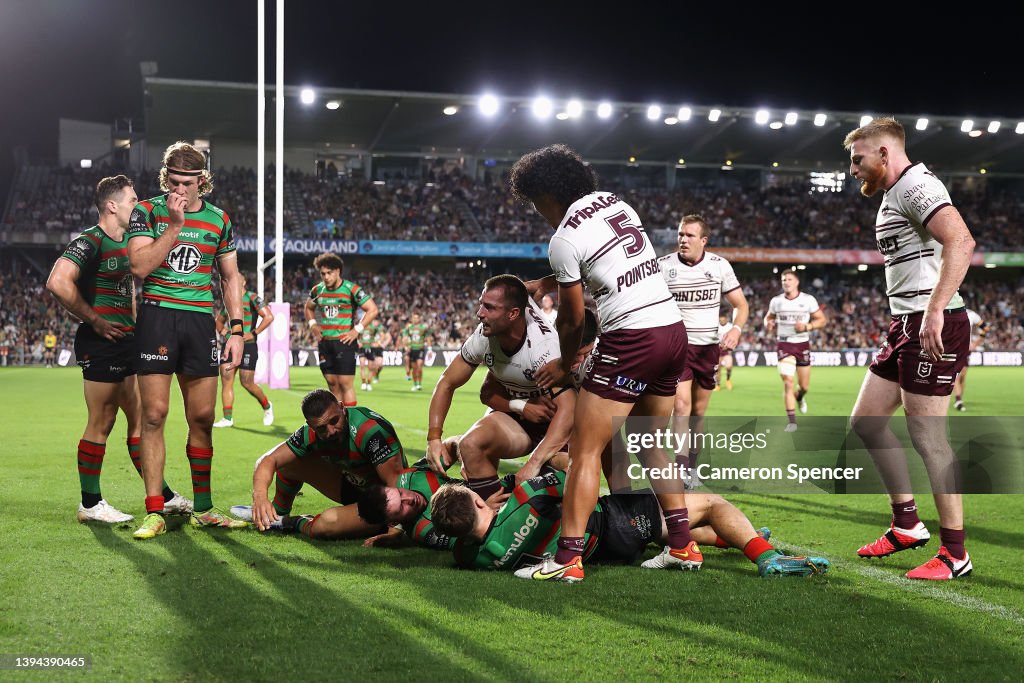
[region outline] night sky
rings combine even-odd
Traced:
[[[1024,118],[1024,98],[1014,32],[1024,16],[978,12],[951,18],[923,5],[918,9],[836,3],[828,15],[844,12],[852,17],[841,22],[830,20],[822,9],[737,10],[736,3],[720,3],[722,10],[665,7],[692,3],[624,3],[625,11],[593,11],[597,3],[466,3],[452,3],[288,0],[286,10],[286,83],[431,92],[476,93],[487,87],[502,95],[530,95],[543,91],[553,97],[711,104],[987,117]],[[27,146],[33,161],[56,158],[57,119],[63,117],[105,122],[143,114],[139,61],[157,61],[160,77],[252,82],[256,79],[256,18],[253,0],[87,0],[0,0],[0,186],[5,196],[14,145]],[[273,0],[268,0],[268,83],[273,83]]]

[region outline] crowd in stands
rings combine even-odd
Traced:
[[[326,236],[357,240],[470,241],[501,242],[546,242],[552,230],[532,208],[513,201],[504,178],[487,177],[476,182],[457,170],[433,169],[426,180],[399,179],[373,182],[325,173],[320,177],[291,169],[286,174],[286,200],[284,209],[286,233],[294,237]],[[670,243],[681,216],[692,212],[704,215],[712,231],[711,247],[744,247],[874,249],[873,228],[878,201],[860,196],[854,182],[844,192],[811,192],[802,184],[750,190],[684,186],[671,191],[663,189],[628,189],[619,192],[638,212],[650,234],[662,236],[660,247]],[[0,231],[46,230],[72,232],[93,221],[92,192],[98,178],[123,171],[109,167],[79,169],[69,168],[47,170],[44,175],[25,176],[15,191]],[[1024,200],[1016,193],[995,191],[956,193],[955,201],[983,251],[1024,250]],[[214,190],[208,199],[229,213],[238,234],[254,235],[255,211],[255,172],[236,168],[218,170],[214,175]],[[136,191],[141,198],[158,193],[156,173],[136,178]],[[272,233],[273,206],[266,206],[266,229]],[[273,170],[268,172],[268,189],[273,187]],[[615,182],[601,186],[617,192]],[[268,192],[267,201],[273,203],[273,192]]]

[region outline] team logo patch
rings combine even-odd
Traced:
[[[484,363],[489,367],[494,367],[494,355],[491,353],[486,353],[484,357]]]
[[[650,519],[645,515],[639,515],[630,519],[630,525],[635,528],[640,536],[644,538],[649,538],[651,535],[652,524]]]
[[[930,376],[932,371],[933,367],[932,363],[928,362],[919,362],[917,370],[918,377],[926,378]]]
[[[676,278],[677,274],[677,269],[673,268],[668,270],[668,276],[671,280],[672,279]]]
[[[168,353],[168,347],[164,346],[160,346],[158,349],[158,354],[163,355],[167,355]]]
[[[119,280],[116,286],[116,289],[119,295],[126,298],[131,296],[133,284],[133,277],[130,272]]]
[[[180,274],[188,274],[197,270],[201,262],[202,255],[198,248],[191,244],[183,243],[179,243],[171,251],[168,255],[166,262],[173,271]]]

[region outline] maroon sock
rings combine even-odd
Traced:
[[[904,529],[911,529],[920,522],[917,512],[916,502],[912,499],[905,502],[891,504],[893,516],[893,522],[894,526]]]
[[[467,478],[467,483],[470,489],[476,492],[482,498],[486,501],[488,498],[501,488],[501,484],[496,474],[489,477],[479,478]]]
[[[957,530],[940,527],[940,537],[942,545],[946,547],[947,551],[957,560],[962,560],[966,555],[966,551],[964,546],[965,536],[965,530],[961,529]]]
[[[575,557],[583,554],[585,546],[583,537],[569,537],[561,536],[557,542],[557,551],[555,557],[555,562],[562,565],[569,564]]]
[[[669,546],[674,549],[683,549],[691,542],[691,538],[687,508],[682,508],[671,510],[665,510],[664,513],[668,535]]]
[[[788,419],[789,423],[796,424],[795,410],[791,410],[787,409],[786,412]]]

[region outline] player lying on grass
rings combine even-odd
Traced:
[[[433,496],[430,507],[435,532],[459,538],[452,548],[456,561],[462,567],[485,569],[513,569],[519,578],[536,579],[536,565],[556,550],[562,511],[562,497],[565,480],[564,472],[547,469],[543,474],[516,486],[508,500],[496,512],[470,488],[449,484],[442,486]],[[616,494],[601,496],[587,523],[583,554],[586,561],[607,564],[633,564],[651,542],[665,543],[668,529],[654,493],[646,491],[633,494]],[[708,527],[728,545],[739,548],[756,565],[761,576],[788,575],[807,576],[826,572],[830,565],[825,558],[785,556],[755,530],[742,512],[719,496],[712,494],[689,494],[687,498],[691,528]],[[660,554],[641,564],[646,568],[672,568],[680,565],[664,563]]]
[[[253,477],[253,503],[251,509],[241,506],[232,507],[235,514],[251,519],[260,531],[275,528],[300,532],[312,538],[364,538],[380,532],[383,527],[367,523],[359,517],[355,506],[361,489],[374,484],[394,485],[406,466],[403,448],[393,427],[386,419],[368,408],[357,406],[344,407],[329,390],[319,389],[309,392],[302,400],[302,411],[307,422],[287,440],[265,454],[257,461]],[[311,517],[290,515],[294,499],[303,483],[308,483],[330,499],[342,504]],[[272,503],[268,497],[268,489],[276,474],[275,493]]]

